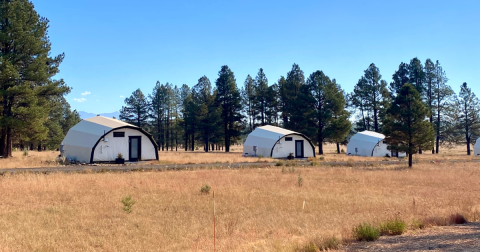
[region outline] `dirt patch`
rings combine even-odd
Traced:
[[[368,242],[356,243],[345,247],[343,251],[367,251],[371,252],[378,251],[473,251],[480,251],[480,222],[475,222],[462,225],[437,227],[430,228],[421,230],[409,231],[404,235],[400,236],[384,236],[375,242]]]

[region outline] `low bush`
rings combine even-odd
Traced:
[[[302,187],[303,185],[303,179],[300,174],[298,174],[298,178],[297,182],[299,187]]]
[[[380,234],[383,235],[399,235],[403,234],[406,230],[406,225],[404,221],[398,218],[395,218],[397,219],[386,221],[388,222],[381,223],[379,226]]]
[[[333,237],[325,238],[316,238],[308,242],[305,246],[301,247],[295,251],[301,252],[314,251],[320,251],[337,250],[341,248],[342,242],[338,237],[332,236]]]
[[[364,223],[359,225],[353,229],[353,234],[354,238],[358,241],[373,241],[377,240],[380,236],[380,231],[375,227],[368,223]]]
[[[412,227],[410,228],[414,230],[417,229],[422,229],[426,226],[425,225],[422,221],[415,219],[414,219],[410,225]]]
[[[448,225],[447,220],[446,218],[438,217],[429,217],[423,220],[424,227],[437,226],[446,226]]]
[[[123,205],[123,209],[126,213],[130,213],[132,212],[132,208],[135,203],[134,199],[133,201],[130,195],[129,195],[125,197],[124,197],[121,201]]]
[[[447,223],[451,225],[460,224],[464,224],[468,222],[464,216],[458,213],[454,214],[452,214],[449,218],[449,223]]]
[[[277,161],[275,164],[275,166],[282,166],[285,164],[281,161]]]
[[[209,194],[209,192],[211,188],[209,185],[206,184],[202,186],[200,191],[202,195],[203,194]]]

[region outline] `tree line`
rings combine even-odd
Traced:
[[[62,79],[58,80],[52,78],[59,72],[59,66],[64,58],[64,54],[50,56],[51,45],[48,35],[48,19],[42,17],[35,11],[32,3],[26,0],[0,0],[0,157],[12,157],[12,151],[14,147],[43,150],[47,149],[57,149],[68,129],[80,121],[80,117],[76,111],[71,111],[70,106],[63,96],[71,91]]]
[[[432,128],[432,135],[425,138],[422,144],[414,144],[412,151],[421,152],[428,149],[437,154],[441,146],[463,143],[467,144],[467,154],[470,155],[470,145],[480,134],[479,101],[465,82],[461,86],[461,90],[458,97],[448,83],[446,74],[439,62],[427,59],[424,64],[417,58],[413,58],[409,63],[401,63],[393,75],[390,83],[383,79],[379,69],[372,62],[364,72],[351,93],[346,93],[335,79],[331,78],[321,71],[315,71],[307,77],[296,63],[289,72],[270,85],[265,72],[261,67],[255,77],[248,75],[239,89],[233,71],[227,66],[222,66],[213,85],[207,76],[202,76],[192,88],[185,84],[180,87],[169,83],[162,84],[158,81],[150,94],[146,95],[138,88],[131,96],[125,99],[125,104],[120,111],[120,119],[141,127],[152,133],[163,150],[183,148],[188,151],[201,148],[205,151],[225,149],[228,153],[231,143],[239,143],[256,127],[269,124],[282,127],[305,134],[317,144],[319,154],[323,154],[322,143],[337,143],[337,152],[340,153],[340,144],[345,144],[349,136],[356,132],[367,130],[390,134],[386,124],[393,125],[395,121],[392,116],[395,111],[392,107],[406,84],[411,85],[418,94],[418,99],[422,107],[418,107],[416,112],[417,121],[422,123],[424,118]],[[430,134],[430,129],[417,128],[418,132],[412,132],[420,138],[422,132]],[[401,142],[396,141],[391,147],[403,150]],[[415,98],[410,88],[408,94]]]

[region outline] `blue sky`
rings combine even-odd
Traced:
[[[478,62],[480,55],[480,1],[312,1],[200,1],[168,1],[82,0],[76,1],[54,0],[33,0],[37,12],[50,20],[49,33],[52,45],[52,54],[66,53],[66,57],[60,68],[61,72],[56,78],[62,78],[74,89],[66,98],[74,109],[95,113],[118,111],[124,103],[124,99],[139,87],[146,94],[151,93],[156,82],[195,85],[200,77],[206,75],[213,84],[222,65],[227,65],[234,71],[238,87],[242,86],[247,75],[256,76],[259,68],[263,68],[271,85],[282,76],[286,76],[293,63],[297,63],[307,76],[319,69],[335,80],[349,93],[370,63],[375,63],[385,80],[390,84],[392,75],[400,63],[417,57],[424,63],[426,59],[439,60],[447,74],[451,86],[457,94],[461,83],[467,82],[476,94],[480,97],[480,83],[476,77],[480,70]]]

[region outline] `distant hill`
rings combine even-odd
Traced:
[[[80,111],[78,112],[79,114],[81,119],[86,119],[97,116],[97,114],[93,113],[89,113],[84,111]],[[114,111],[116,112],[108,113],[100,113],[101,116],[107,117],[111,118],[114,117],[118,119],[119,117],[119,111]]]

